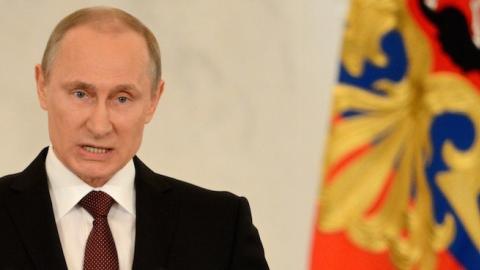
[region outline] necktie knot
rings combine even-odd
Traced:
[[[107,217],[108,213],[109,213],[110,209],[115,202],[115,200],[106,193],[102,191],[92,191],[80,200],[79,205],[89,212],[90,215],[95,219],[102,217]]]

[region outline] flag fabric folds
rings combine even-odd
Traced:
[[[480,38],[480,0],[352,0],[345,29],[339,77],[334,91],[331,126],[326,152],[322,187],[318,202],[318,213],[315,223],[312,249],[311,270],[326,269],[480,269]]]

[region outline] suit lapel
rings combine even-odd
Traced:
[[[48,188],[48,181],[45,166],[45,158],[48,151],[46,147],[39,155],[23,172],[18,175],[18,179],[12,183],[11,187],[12,191],[7,199],[7,206],[12,219],[18,230],[22,240],[28,253],[32,259],[37,269],[67,269],[62,250],[56,226],[49,193]]]
[[[136,228],[135,247],[133,269],[164,269],[168,264],[170,249],[172,242],[177,220],[177,202],[173,195],[172,189],[167,179],[162,179],[164,176],[157,175],[147,167],[135,156],[134,161],[136,172],[135,182],[136,194]]]
[[[22,173],[18,174],[18,179],[11,184],[12,191],[6,201],[9,213],[18,230],[27,251],[37,269],[43,269],[54,270],[67,268],[56,226],[48,186],[48,180],[45,168],[45,159],[48,151],[46,147],[38,156]],[[164,269],[168,264],[173,237],[175,231],[178,213],[178,206],[170,185],[164,177],[154,173],[135,156],[134,161],[136,172],[135,182],[136,196],[136,230],[133,269]]]

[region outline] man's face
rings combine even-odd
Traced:
[[[74,173],[91,186],[101,186],[107,181],[135,155],[142,141],[144,125],[151,120],[163,88],[163,82],[159,83],[158,89],[152,94],[149,56],[145,41],[139,34],[127,29],[113,32],[95,30],[88,26],[78,26],[68,31],[60,43],[47,81],[40,66],[36,66],[37,91],[42,108],[48,112],[49,134],[56,156]]]

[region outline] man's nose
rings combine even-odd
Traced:
[[[104,137],[111,133],[113,129],[113,126],[110,117],[108,109],[105,103],[101,102],[97,102],[91,112],[87,121],[86,126],[89,131],[95,138],[99,138]]]

